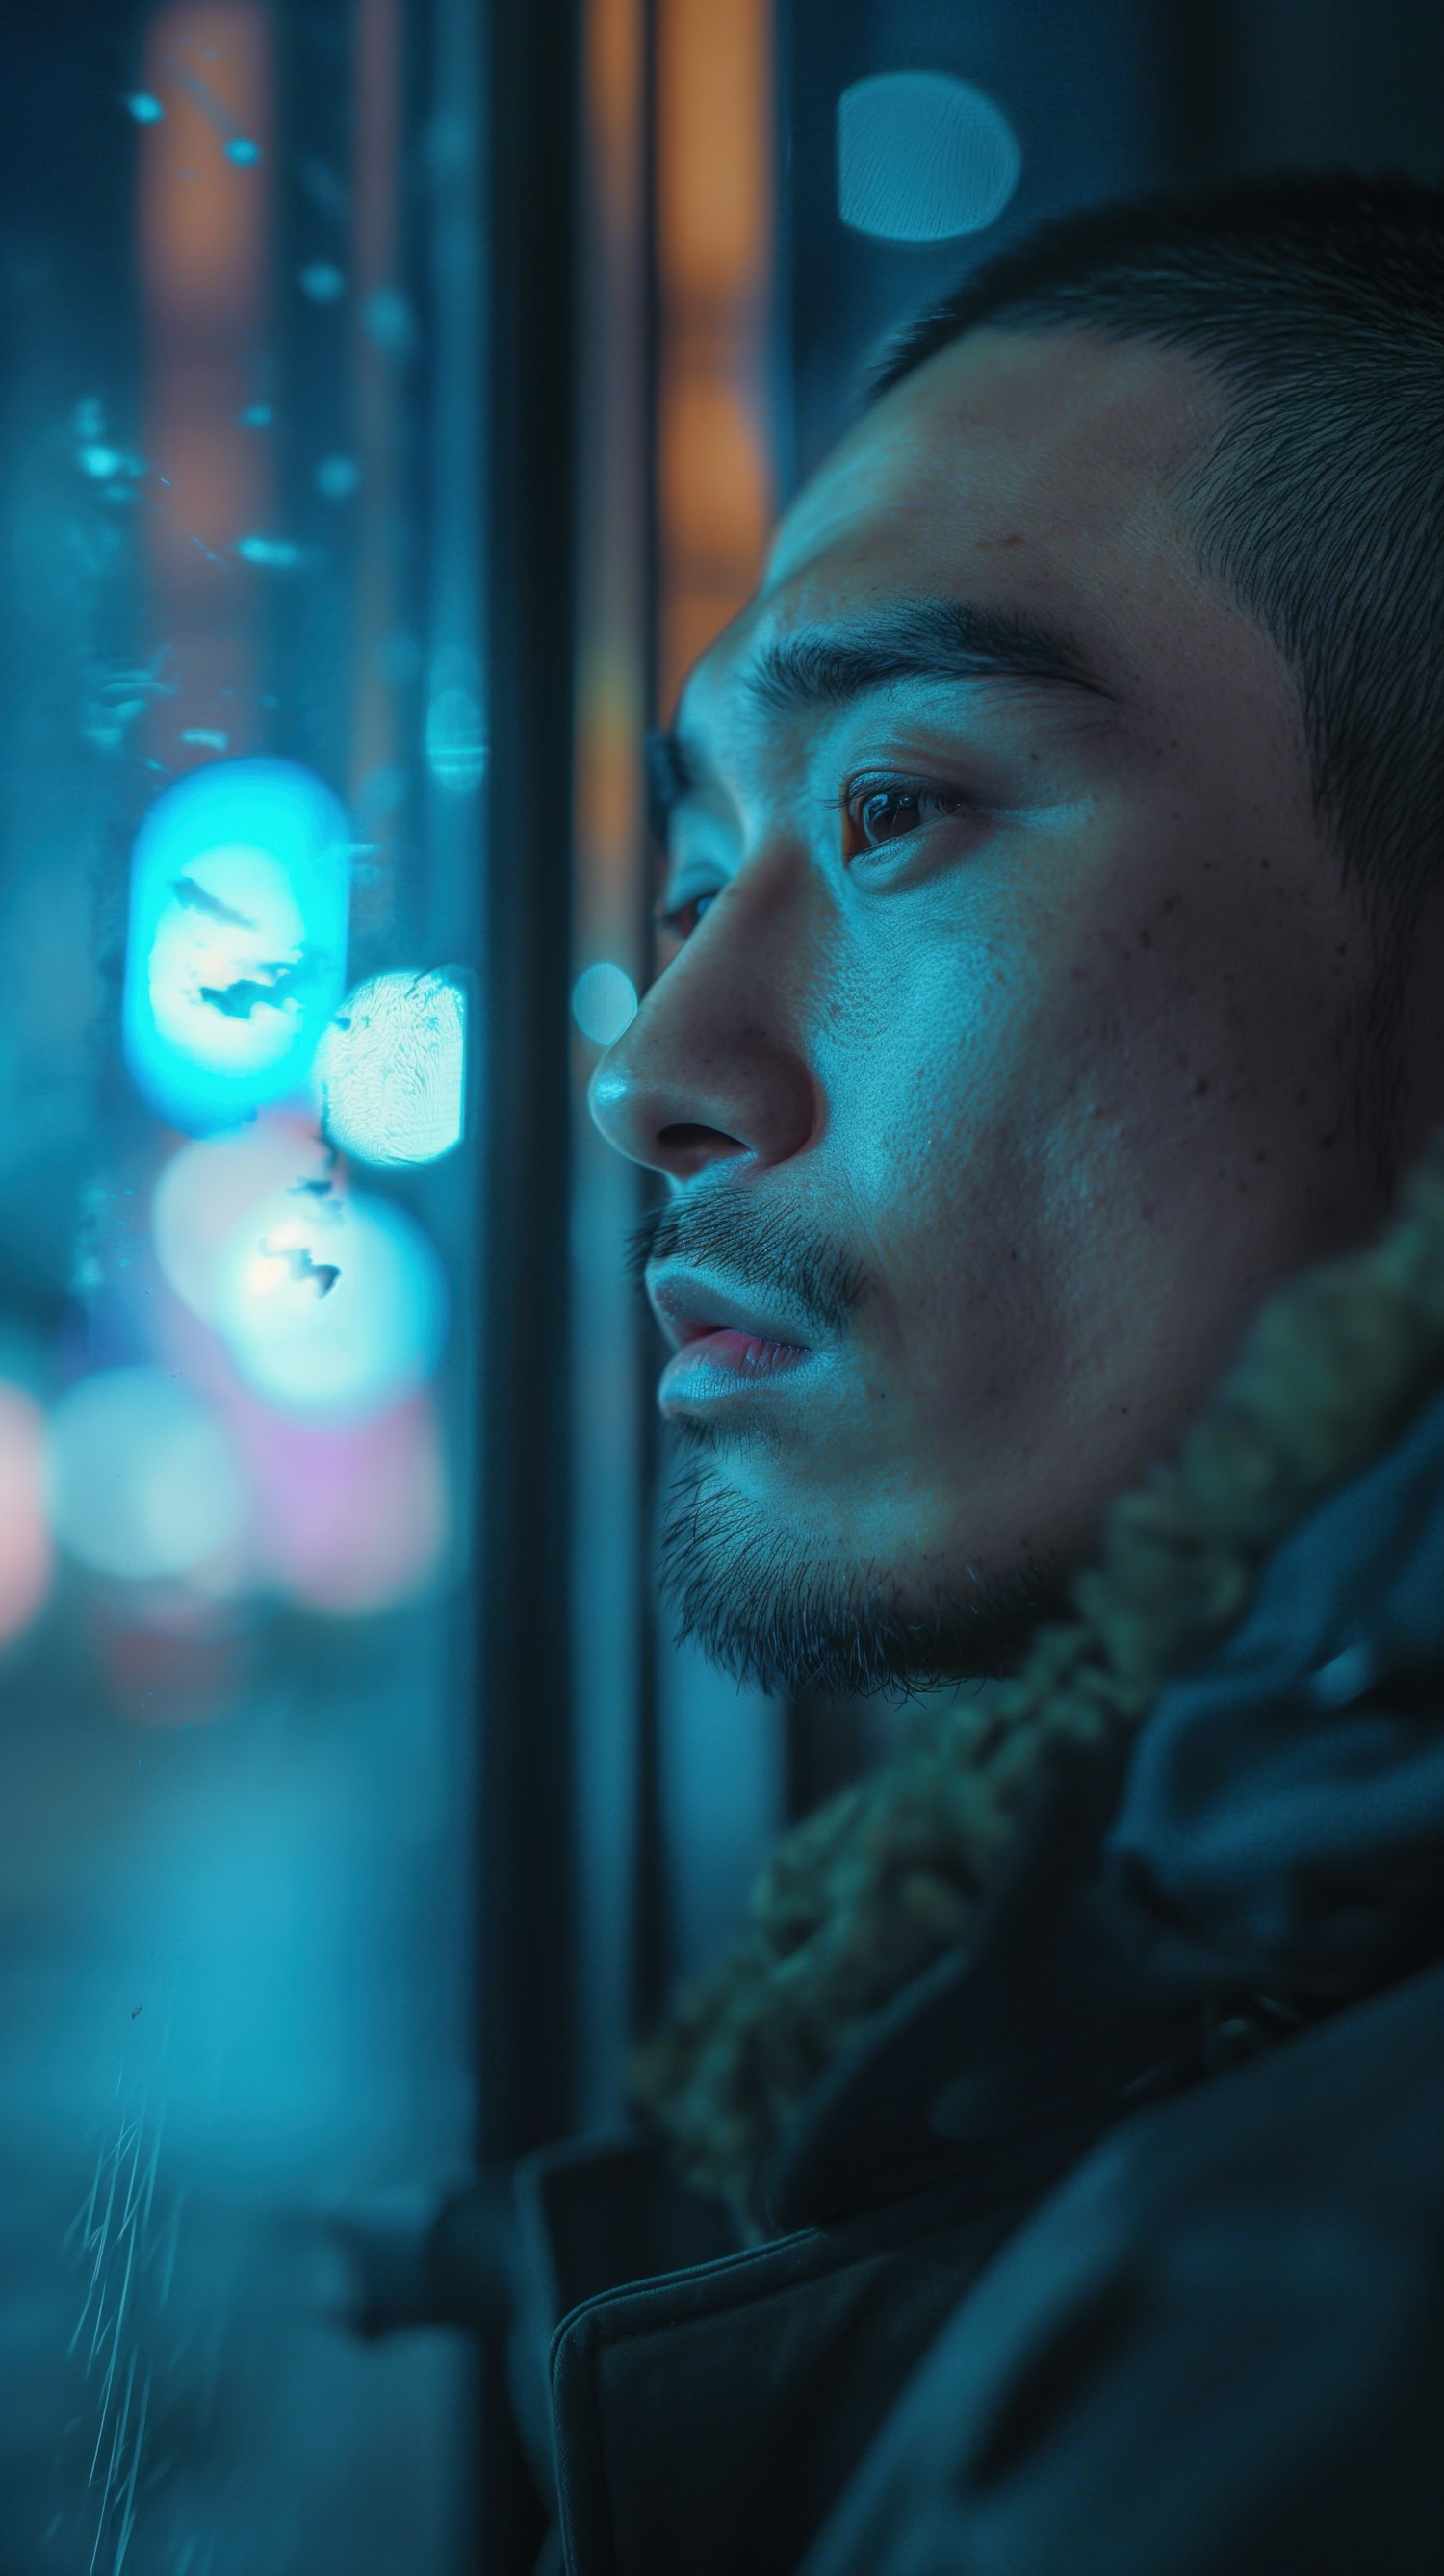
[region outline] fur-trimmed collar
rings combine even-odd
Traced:
[[[1399,1436],[1426,1394],[1444,1379],[1444,1129],[1414,1167],[1383,1230],[1366,1245],[1292,1275],[1261,1303],[1237,1356],[1171,1456],[1109,1507],[1097,1556],[1070,1586],[1070,1617],[1040,1628],[1014,1677],[970,1688],[928,1715],[926,1732],[904,1752],[808,1818],[779,1845],[756,1887],[746,1928],[633,2062],[634,2095],[672,2131],[684,2170],[702,2187],[723,2193],[749,2224],[758,2171],[787,2135],[823,2069],[863,2022],[943,1954],[965,1942],[980,1903],[1004,1868],[1043,1755],[1063,1737],[1113,1750],[1140,1725],[1165,1681],[1207,1656],[1243,1619],[1268,1558],[1315,1503],[1358,1474]]]

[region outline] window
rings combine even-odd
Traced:
[[[466,1588],[475,1468],[470,1352],[478,1150],[474,1083],[485,705],[481,674],[477,80],[466,13],[377,0],[158,0],[34,17],[11,46],[2,230],[8,349],[0,440],[6,687],[5,942],[16,968],[5,1028],[0,1433],[5,1525],[6,2362],[0,2557],[34,2569],[441,2569],[456,2563],[471,2390],[466,2343],[434,2333],[367,2347],[330,2324],[329,2211],[389,2209],[471,2164],[477,2119],[471,1923],[475,1766]]]

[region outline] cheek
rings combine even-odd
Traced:
[[[1216,1025],[1195,1036],[1186,1024],[1182,934],[1124,950],[1127,931],[1080,897],[1072,904],[1029,905],[1027,931],[972,924],[937,938],[930,951],[835,986],[823,1074],[838,1172],[854,1225],[887,1283],[894,1321],[915,1367],[941,1388],[961,1373],[983,1394],[993,1373],[1025,1343],[1061,1358],[1077,1295],[1114,1238],[1113,1215],[1133,1205],[1148,1136],[1182,1129],[1195,1056],[1219,1040]]]
[[[1109,1206],[1155,1199],[1156,1161],[1175,1155],[1256,1100],[1280,1018],[1292,1019],[1291,993],[1308,981],[1296,925],[1258,914],[1255,940],[1240,944],[1228,887],[1157,813],[1147,831],[1113,832],[1106,852],[1071,850],[1063,892],[1057,864],[979,886],[961,918],[938,918],[906,942],[879,938],[865,958],[834,959],[816,1017],[817,1067],[837,1163],[857,1220],[887,1267],[907,1254],[914,1276],[1001,1255],[1017,1285],[1096,1231]]]
[[[837,1170],[853,1224],[886,1282],[895,1322],[906,1342],[934,1344],[933,1366],[952,1373],[962,1362],[957,1324],[1033,1300],[1028,1277],[1043,1250],[1047,1215],[1039,1193],[1039,1133],[1057,1113],[1047,1071],[1058,1052],[1035,975],[978,942],[954,945],[950,963],[898,976],[885,1012],[872,986],[865,1011],[836,1023],[825,1073]]]
[[[1080,968],[1074,980],[1066,941],[1061,960],[1046,947],[1038,924],[1028,942],[972,932],[940,941],[926,970],[900,975],[885,1023],[872,1018],[858,1041],[835,1054],[833,1096],[854,1189],[907,1233],[970,1243],[1016,1226],[1034,1198],[1032,1182],[1044,1137],[1068,1114],[1070,1098],[1108,1045],[1097,980]]]

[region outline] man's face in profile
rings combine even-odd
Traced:
[[[680,1465],[659,1568],[664,1594],[719,1663],[766,1686],[859,1691],[1005,1669],[1097,1539],[1106,1504],[1176,1440],[1273,1280],[1356,1237],[1375,1215],[1380,1185],[1358,1130],[1359,1040],[1374,954],[1314,807],[1295,680],[1274,644],[1196,560],[1175,497],[1222,415],[1205,375],[1146,345],[981,331],[943,351],[877,403],[802,494],[782,524],[758,594],[691,673],[676,720],[686,776],[671,819],[666,964],[593,1080],[593,1114],[612,1144],[668,1176],[669,1204],[648,1227],[648,1288],[673,1339],[725,1324],[741,1330],[688,1343],[661,1390]]]

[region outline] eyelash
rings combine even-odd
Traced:
[[[846,821],[852,820],[854,808],[882,801],[942,809],[942,814],[934,814],[931,819],[936,820],[967,806],[969,801],[961,792],[940,789],[924,781],[886,774],[874,775],[851,781],[838,798],[828,800],[829,809]]]
[[[858,807],[888,799],[896,803],[943,809],[929,819],[941,819],[968,807],[970,800],[958,791],[940,790],[921,781],[876,774],[850,781],[838,797],[825,799],[825,810],[848,823]],[[715,901],[718,889],[706,890],[669,909],[656,908],[653,916],[658,926],[684,938],[689,935],[686,918],[700,903]],[[864,850],[882,845],[863,843]]]

